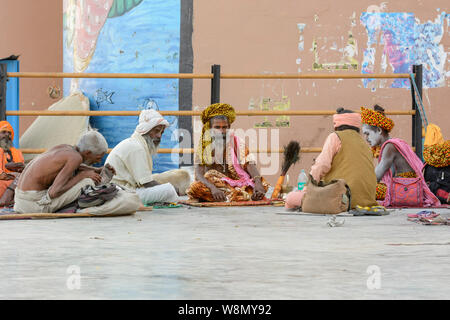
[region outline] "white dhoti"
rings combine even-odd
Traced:
[[[95,184],[92,179],[87,178],[82,180],[59,197],[52,199],[50,203],[45,205],[38,204],[38,201],[47,194],[48,190],[36,191],[23,191],[19,189],[16,189],[15,194],[15,200],[14,211],[21,213],[55,213],[60,209],[78,199],[81,194],[82,188],[89,185],[94,186]],[[78,209],[77,212],[84,213],[89,213],[95,215],[118,214],[125,214],[135,212],[141,205],[139,197],[136,193],[127,191],[120,189],[115,197],[112,199],[99,206],[91,207],[83,209]]]
[[[173,185],[178,194],[178,195],[182,196],[186,195],[186,192],[190,185],[192,180],[190,175],[188,171],[181,169],[174,169],[165,172],[152,174],[152,178],[157,182],[161,184],[169,183]]]
[[[87,213],[95,215],[124,214],[132,213],[136,212],[141,205],[141,202],[139,197],[135,192],[131,192],[120,189],[114,198],[110,200],[99,206],[95,206],[83,209],[79,209],[75,212],[83,213]]]
[[[36,191],[32,190],[28,191],[23,191],[17,188],[16,187],[14,200],[15,202],[14,207],[14,211],[21,213],[52,213],[76,200],[81,195],[81,191],[83,187],[89,185],[94,186],[95,184],[93,180],[88,178],[85,178],[79,182],[63,194],[57,198],[51,199],[51,203],[46,205],[42,205],[38,204],[38,201],[47,194],[48,190]]]
[[[168,183],[163,184],[152,187],[146,188],[136,188],[136,192],[144,205],[146,204],[150,204],[158,202],[178,202],[178,196],[176,191],[172,184]]]

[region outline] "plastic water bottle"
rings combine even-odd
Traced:
[[[302,169],[298,177],[298,190],[303,190],[308,180],[308,178],[304,169]]]

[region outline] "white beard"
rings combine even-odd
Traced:
[[[148,149],[151,155],[152,154],[156,154],[158,150],[159,146],[159,143],[157,146],[153,141],[153,140],[150,136],[146,134],[146,135],[141,136],[143,137],[147,144]]]
[[[230,133],[228,131],[225,135],[212,131],[214,132],[211,132],[212,141],[211,146],[211,150],[214,150],[214,157],[213,162],[219,164],[223,164],[223,156],[225,151],[226,153],[226,146],[229,141],[230,137]]]
[[[4,149],[5,150],[10,150],[10,149],[12,146],[12,141],[9,139],[0,139],[0,148]]]

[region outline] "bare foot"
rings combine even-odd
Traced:
[[[106,164],[103,168],[100,174],[101,178],[102,176],[101,184],[105,184],[110,182],[112,178],[115,174],[115,170],[114,169],[110,164]]]

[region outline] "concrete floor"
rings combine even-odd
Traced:
[[[342,227],[327,227],[327,216],[290,214],[280,207],[184,208],[157,209],[127,217],[0,221],[0,299],[448,299],[450,295],[450,226],[426,226],[407,221],[406,214],[420,210],[398,210],[384,217],[337,217],[346,221]],[[434,210],[449,217],[450,209]]]

